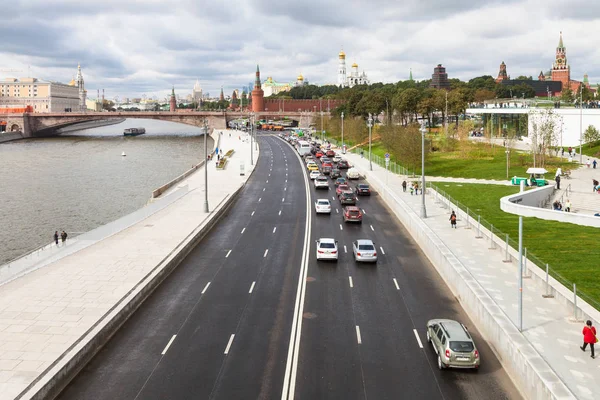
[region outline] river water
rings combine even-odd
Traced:
[[[119,218],[144,206],[149,200],[153,190],[171,180],[202,160],[204,156],[203,136],[200,128],[163,121],[130,119],[120,124],[72,132],[53,138],[25,140],[0,144],[0,265],[52,241],[54,232],[64,230],[74,236],[77,232],[82,233]],[[135,137],[123,137],[123,128],[146,127],[147,134]],[[213,146],[212,139],[208,138],[210,150]]]

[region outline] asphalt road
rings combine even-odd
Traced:
[[[65,390],[60,399],[277,399],[289,391],[298,399],[514,399],[520,396],[498,361],[431,264],[375,193],[370,197],[360,197],[358,205],[365,213],[362,224],[344,223],[334,189],[315,191],[311,181],[311,238],[304,292],[298,290],[307,215],[303,167],[292,147],[276,137],[261,136],[261,155],[256,169],[236,203],[218,225],[167,279]],[[433,351],[426,343],[425,324],[430,318],[450,318],[459,320],[469,327],[481,354],[482,366],[479,372],[438,370]],[[372,239],[377,245],[379,261],[376,265],[357,265],[352,258],[352,241],[360,238]],[[333,237],[339,241],[340,259],[337,263],[316,261],[314,243],[320,237]],[[314,215],[313,201],[328,196],[333,206],[332,215]],[[296,323],[301,324],[301,334],[297,342],[293,334]],[[296,322],[296,309],[302,318]]]

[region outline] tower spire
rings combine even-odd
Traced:
[[[562,35],[562,30],[560,33],[560,38],[558,47],[561,48],[563,48],[564,47]]]
[[[259,66],[257,63],[256,75],[255,78],[254,89],[261,89],[260,73]]]
[[[409,81],[413,81],[412,67],[411,69],[410,67]]]

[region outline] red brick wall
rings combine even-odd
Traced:
[[[289,112],[308,111],[322,111],[327,112],[328,108],[332,111],[337,107],[345,103],[345,100],[330,99],[330,100],[322,99],[324,100],[315,99],[299,100],[270,98],[266,98],[264,101],[264,111],[285,111]]]

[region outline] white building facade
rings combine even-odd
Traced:
[[[338,59],[339,60],[338,67],[338,74],[337,85],[341,87],[352,87],[357,85],[370,84],[370,82],[364,70],[361,74],[359,71],[357,62],[352,64],[352,68],[349,75],[347,74],[346,63],[346,55],[343,50],[339,52]]]
[[[198,79],[194,85],[192,92],[192,101],[198,102],[202,101],[203,97],[203,92],[200,84]]]

